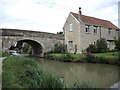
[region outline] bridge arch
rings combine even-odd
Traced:
[[[18,40],[15,42],[23,44],[24,43],[28,43],[32,48],[32,56],[39,57],[43,57],[44,53],[43,49],[44,51],[42,43],[39,42],[34,40],[28,39],[21,39],[23,40]]]

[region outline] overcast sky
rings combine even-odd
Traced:
[[[118,1],[120,0],[0,0],[0,28],[9,28],[22,29],[26,29],[31,30],[48,32],[55,33],[61,31],[62,31],[63,26],[69,14],[69,12],[73,12],[78,13],[78,8],[81,7],[82,9],[82,14],[84,15],[91,16],[102,19],[108,20],[110,21],[117,26],[118,26]]]

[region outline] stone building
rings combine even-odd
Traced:
[[[108,44],[108,48],[113,49],[114,49],[115,46],[113,40],[114,42],[114,39],[118,37],[118,29],[119,31],[118,27],[113,24],[109,21],[107,20],[99,19],[97,18],[84,15],[82,15],[81,8],[79,8],[79,12],[77,13],[70,12],[68,17],[63,27],[63,30],[65,39],[65,43],[67,46],[67,50],[71,53],[82,53],[82,51],[86,49],[90,44],[95,44],[97,40],[101,38],[105,38]]]

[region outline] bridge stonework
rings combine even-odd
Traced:
[[[12,43],[20,41],[26,42],[30,44],[32,46],[33,50],[33,55],[36,56],[43,56],[44,54],[45,53],[52,50],[53,49],[55,44],[58,43],[64,44],[64,35],[49,33],[45,32],[31,31],[26,30],[10,29],[0,29],[0,37],[2,37],[2,39],[0,41],[2,47],[1,47],[3,52],[7,51],[10,47]]]

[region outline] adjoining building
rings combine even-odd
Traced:
[[[82,51],[83,51],[91,44],[95,44],[97,40],[101,38],[105,38],[108,44],[108,48],[110,49],[114,49],[115,47],[114,42],[115,38],[118,38],[118,29],[119,31],[118,27],[113,24],[109,21],[107,20],[99,19],[97,18],[84,15],[82,15],[81,7],[80,9],[79,7],[79,12],[77,13],[70,12],[68,17],[63,27],[63,29],[65,40],[65,45],[67,45],[67,50],[71,53],[82,53]]]

